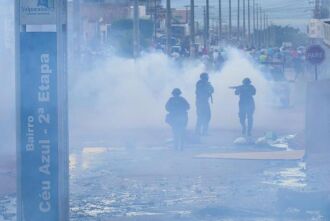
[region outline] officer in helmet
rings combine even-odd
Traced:
[[[174,148],[178,150],[182,150],[183,148],[185,133],[188,121],[188,111],[190,108],[190,106],[186,99],[181,96],[182,93],[180,89],[176,88],[172,91],[172,96],[168,101],[165,106],[166,110],[168,113],[166,117],[166,123],[167,123],[171,126],[173,134],[173,140]]]
[[[239,96],[239,115],[240,123],[242,127],[242,135],[245,136],[251,136],[252,129],[253,127],[253,115],[255,110],[255,106],[254,97],[256,94],[256,90],[251,81],[249,78],[245,78],[242,83],[244,83],[242,85],[235,88],[235,94]],[[247,124],[246,126],[246,122],[247,120]]]
[[[197,113],[196,134],[199,135],[207,135],[209,126],[209,123],[211,119],[211,115],[210,100],[212,103],[212,94],[214,93],[214,89],[210,82],[209,81],[209,75],[206,73],[202,73],[200,76],[200,80],[197,82],[196,87],[196,107]]]

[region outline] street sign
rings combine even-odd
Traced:
[[[56,32],[23,32],[21,35],[21,72],[20,105],[21,109],[20,113],[21,127],[20,137],[21,143],[20,147],[21,169],[21,200],[23,213],[32,220],[58,220],[58,207],[57,203],[58,193],[58,132],[57,134],[58,122],[57,105],[58,101],[57,94],[57,65]]]
[[[316,65],[320,64],[324,61],[325,57],[325,50],[319,45],[313,45],[309,47],[308,48],[306,51],[306,58],[311,64]]]
[[[315,76],[315,80],[318,80],[318,70],[317,66],[322,63],[325,59],[325,50],[319,45],[310,45],[306,51],[306,59],[313,65],[314,65]]]
[[[16,104],[17,112],[17,196],[17,221],[69,221],[68,172],[68,126],[67,113],[68,109],[67,100],[67,55],[66,50],[67,0],[16,0],[15,8],[16,56],[16,92],[17,100]]]

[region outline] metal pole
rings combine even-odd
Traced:
[[[232,33],[232,0],[229,0],[229,31],[228,33],[229,39],[228,39],[231,43]]]
[[[237,34],[238,44],[240,40],[240,0],[238,0],[237,3]]]
[[[242,33],[244,44],[246,41],[246,0],[243,0],[243,35]]]
[[[188,8],[191,7],[187,5],[185,6],[186,18],[185,23],[188,24],[189,23],[188,16],[189,18]]]
[[[133,31],[133,50],[134,50],[133,54],[134,58],[137,58],[139,56],[140,52],[140,44],[139,21],[139,0],[134,0],[133,11],[134,9],[134,14]]]
[[[263,21],[262,10],[260,6],[259,11],[259,37],[260,47],[264,46],[263,45],[263,41],[262,34],[263,30],[262,29],[263,25]]]
[[[263,32],[262,28],[263,24],[262,26],[263,21],[262,10],[260,6],[259,8],[259,38],[258,36],[259,40],[259,46],[261,49],[262,45],[262,40],[263,42],[262,36],[262,32]]]
[[[318,80],[318,69],[316,64],[315,67],[315,80]]]
[[[250,0],[248,0],[248,44],[250,47],[251,43],[251,17],[250,4]]]
[[[267,47],[267,37],[266,32],[267,34],[266,25],[266,12],[264,12],[264,17],[263,15],[264,20],[263,25],[264,23],[263,30],[263,35],[264,43],[264,47]]]
[[[194,0],[191,0],[190,3],[190,56],[193,57],[194,57],[197,52],[196,50],[195,43],[195,4]]]
[[[67,36],[68,24],[67,9],[68,11],[67,4],[68,5],[67,1],[57,1],[58,10],[57,11],[57,19],[56,23],[57,37],[57,59],[58,75],[59,75],[57,79],[59,91],[57,97],[58,95],[58,120],[59,136],[58,140],[59,156],[59,191],[60,196],[59,197],[60,206],[59,211],[59,220],[64,221],[69,221],[69,176],[69,140],[68,133],[69,135],[68,116],[68,67]]]
[[[158,9],[157,0],[154,0],[154,41],[156,44],[157,36],[157,19],[158,21],[157,16],[158,16],[157,9]]]
[[[255,48],[256,42],[256,20],[255,5],[256,7],[255,3],[255,0],[253,0],[253,45]]]
[[[266,37],[267,47],[270,47],[270,44],[269,31],[268,17],[266,14]]]
[[[206,30],[205,35],[206,33],[205,37],[206,37],[205,41],[206,45],[206,49],[210,48],[209,47],[210,35],[210,1],[208,0],[206,0],[206,18],[205,18],[206,20],[205,25],[206,23],[205,32]]]
[[[166,53],[169,55],[171,52],[171,20],[172,16],[171,9],[171,0],[166,0]]]
[[[320,0],[315,0],[315,3],[314,16],[315,19],[320,19],[321,17],[321,13]]]
[[[191,0],[190,3],[190,33],[191,45],[192,47],[194,43],[195,45],[195,12],[194,14],[195,5],[194,0]]]
[[[270,36],[270,27],[269,22],[269,18],[267,15],[266,20],[266,24],[267,30],[266,28],[267,32],[267,43],[268,47],[271,47]]]
[[[256,8],[256,34],[255,32],[256,40],[256,47],[260,48],[260,37],[259,33],[260,35],[259,31],[260,33],[259,26],[259,8],[257,4],[256,5],[255,10]]]
[[[219,0],[219,39],[221,42],[222,36],[222,0]]]
[[[210,21],[209,10],[210,9],[209,4],[209,0],[206,0],[206,19],[205,26],[206,24],[205,31],[206,31],[205,35],[206,33],[205,37],[206,37],[205,41],[206,45],[205,44],[207,50],[209,47],[209,37],[210,39],[209,31],[210,27],[209,26]]]

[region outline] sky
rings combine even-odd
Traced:
[[[311,0],[255,0],[266,12],[269,16],[273,23],[283,25],[289,25],[301,28],[303,30],[305,29],[309,19],[312,17],[313,1]],[[195,0],[196,8],[196,13],[197,17],[202,18],[203,12],[202,6],[204,6],[206,1],[204,0]],[[211,12],[211,17],[218,17],[218,4],[219,0],[210,0]],[[185,5],[189,5],[190,0],[172,0],[172,7],[180,7],[184,8]],[[229,0],[222,0],[224,20],[228,19],[228,5]],[[237,0],[232,0],[233,13],[233,20],[235,21],[237,14]],[[252,4],[253,1],[254,0],[250,0]]]

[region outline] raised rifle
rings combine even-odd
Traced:
[[[236,90],[240,88],[242,86],[232,86],[230,87],[229,88],[229,89],[233,89]]]

